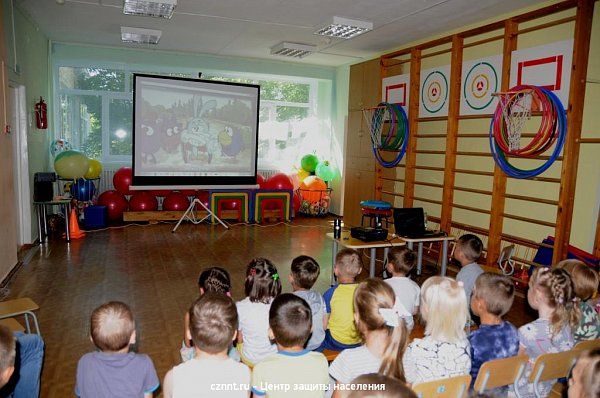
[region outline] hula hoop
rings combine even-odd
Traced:
[[[383,121],[383,115],[386,110],[391,115],[390,128],[386,136],[381,135],[377,141],[371,136],[373,154],[381,166],[388,168],[395,167],[402,159],[405,155],[408,143],[409,133],[409,129],[408,118],[403,108],[399,104],[380,103],[374,113],[372,119],[372,125],[379,126]],[[393,151],[397,151],[395,158],[390,161],[386,161],[381,155],[380,150]],[[393,136],[394,140],[390,142]]]
[[[564,108],[559,98],[550,90],[541,87],[522,85],[511,88],[511,92],[526,89],[531,89],[540,103],[542,110],[542,120],[539,130],[528,145],[515,151],[508,151],[508,136],[502,118],[502,111],[500,103],[497,107],[490,125],[489,143],[494,160],[505,173],[512,177],[521,179],[532,178],[544,172],[555,162],[563,148],[567,132],[567,122]],[[537,168],[527,170],[517,168],[509,163],[507,155],[515,155],[521,158],[530,158],[539,155],[547,150],[554,143],[554,149],[547,161]]]

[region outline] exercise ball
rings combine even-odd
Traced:
[[[322,179],[316,176],[308,176],[300,185],[300,189],[304,200],[311,202],[316,202],[321,200],[322,194],[326,194],[327,185]]]
[[[187,196],[182,193],[177,191],[173,191],[168,195],[164,198],[162,205],[163,210],[168,211],[185,211],[189,206],[189,201]]]
[[[186,196],[195,196],[196,192],[196,190],[191,190],[192,189],[188,190],[181,190],[180,192]]]
[[[124,195],[115,190],[109,190],[104,192],[99,196],[98,201],[98,205],[107,207],[109,220],[115,221],[118,220],[122,220],[123,211],[127,210],[128,204],[127,200]]]
[[[235,200],[231,199],[225,200],[222,199],[221,209],[224,210],[236,210],[238,209],[240,204],[240,200]]]
[[[314,172],[319,162],[319,160],[317,156],[313,154],[308,154],[301,158],[301,165],[302,169],[308,171],[306,172],[312,173]]]
[[[79,201],[91,201],[95,192],[95,186],[93,181],[80,178],[77,182],[71,185],[70,190],[72,197]]]
[[[132,183],[132,169],[129,167],[122,167],[116,171],[113,177],[113,184],[115,189],[119,192],[124,195],[131,195],[130,187]]]
[[[266,180],[264,176],[260,174],[257,173],[256,184],[260,186],[259,187],[260,189],[264,189],[264,185],[266,182]]]
[[[130,211],[154,211],[158,209],[158,202],[155,196],[152,192],[144,191],[137,191],[131,196],[129,203],[129,207]]]
[[[293,183],[289,176],[283,173],[277,173],[268,179],[265,184],[266,189],[289,190],[294,190]]]
[[[150,192],[154,195],[160,197],[164,197],[168,195],[168,194],[172,192],[171,190],[151,190]]]
[[[71,144],[66,140],[62,139],[57,139],[52,141],[49,148],[51,156],[54,158],[56,155],[64,151],[71,150],[72,148]]]
[[[331,181],[333,180],[336,174],[334,167],[331,165],[329,161],[323,161],[318,164],[316,169],[315,171],[316,175],[324,181],[326,182]]]
[[[210,209],[210,207],[209,192],[205,190],[198,190],[195,197],[207,207]],[[196,206],[196,210],[202,210],[204,209],[200,206]]]
[[[95,159],[89,159],[89,164],[88,169],[84,176],[84,178],[89,179],[94,179],[99,178],[103,168],[102,167],[102,163]]]
[[[61,178],[68,179],[75,179],[84,177],[84,176],[88,170],[89,164],[89,160],[82,152],[71,150],[67,150],[57,154],[54,161],[54,167],[56,172]]]

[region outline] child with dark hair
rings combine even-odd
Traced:
[[[257,396],[266,396],[270,398],[283,397],[323,397],[329,382],[327,361],[324,355],[304,348],[311,334],[312,324],[312,317],[311,310],[306,301],[296,295],[287,293],[279,296],[273,300],[269,313],[269,337],[277,343],[277,353],[268,357],[256,365],[253,370],[252,381],[252,393]]]
[[[225,295],[231,297],[231,283],[229,273],[224,269],[220,267],[211,267],[202,271],[198,279],[199,297],[200,297],[207,292],[212,292]],[[192,340],[187,338],[187,331],[190,326],[189,311],[185,313],[184,320],[184,338],[180,352],[182,359],[184,362],[194,357],[195,353]]]
[[[247,366],[228,357],[228,351],[236,337],[238,326],[238,316],[235,304],[230,298],[223,294],[212,292],[206,292],[193,305],[189,311],[190,324],[186,334],[193,341],[195,354],[194,358],[171,369],[166,375],[164,381],[164,398],[220,397],[247,398],[250,390],[243,388],[224,390],[215,390],[214,385],[225,385],[250,386],[250,372]]]
[[[289,279],[294,294],[305,300],[311,308],[312,314],[312,334],[307,344],[307,349],[314,350],[320,346],[325,336],[325,304],[321,294],[313,290],[311,290],[317,280],[320,273],[320,268],[318,263],[311,257],[303,255],[297,257],[292,261]]]
[[[462,282],[468,303],[470,302],[472,292],[476,279],[484,272],[480,265],[477,263],[483,251],[483,244],[480,238],[473,234],[464,234],[457,240],[454,252],[454,257],[461,265],[461,269],[456,276],[456,280]]]
[[[417,257],[413,251],[406,247],[394,247],[389,252],[387,258],[387,271],[393,275],[384,281],[391,286],[396,296],[396,305],[404,308],[410,315],[405,317],[404,320],[409,331],[413,328],[414,324],[413,315],[417,315],[420,298],[420,286],[408,277],[417,262]]]
[[[10,330],[4,326],[0,326],[0,388],[7,384],[15,369],[16,345],[15,338]]]
[[[519,339],[517,329],[509,322],[505,321],[501,318],[510,310],[514,299],[515,288],[511,279],[503,275],[486,272],[482,274],[477,278],[471,299],[470,305],[473,313],[480,318],[481,324],[478,330],[471,333],[468,337],[471,347],[471,375],[473,384],[477,377],[480,368],[483,363],[490,360],[510,357],[518,354],[519,346]],[[497,392],[506,394],[507,388]]]
[[[238,339],[240,355],[243,362],[250,366],[253,366],[268,356],[275,353],[277,349],[276,345],[271,343],[268,335],[269,319],[269,311],[273,299],[281,293],[281,281],[276,267],[270,260],[263,258],[255,258],[248,264],[246,273],[245,288],[246,298],[236,303],[239,319]]]
[[[77,374],[75,391],[77,396],[101,398],[144,396],[146,398],[151,398],[160,385],[152,360],[147,355],[129,352],[130,345],[135,344],[136,338],[135,325],[133,315],[130,309],[126,304],[116,301],[111,301],[100,306],[92,312],[90,331],[92,341],[99,351],[85,354],[79,361],[77,368]]]

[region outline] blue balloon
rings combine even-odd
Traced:
[[[87,180],[80,178],[77,182],[71,185],[71,194],[74,199],[81,201],[92,201],[95,191],[95,186],[92,180]]]

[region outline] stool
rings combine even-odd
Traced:
[[[264,218],[265,210],[269,210],[268,207],[272,205],[277,205],[279,212],[279,218],[287,222],[291,221],[291,202],[293,194],[291,190],[271,190],[265,191],[261,190],[255,192],[254,199],[254,219],[257,223],[261,223]]]
[[[227,191],[223,190],[215,191],[209,191],[210,203],[210,209],[217,217],[222,218],[223,210],[223,204],[229,202],[234,201],[238,206],[236,219],[241,222],[249,222],[249,207],[251,203],[251,197],[249,191]],[[212,222],[213,224],[217,221],[213,216]]]
[[[386,224],[386,228],[388,228],[390,222],[389,220],[392,215],[392,209],[379,209],[366,207],[362,207],[361,210],[362,214],[361,221],[361,226],[363,226],[365,217],[369,217],[369,226],[374,227],[381,227],[384,220]]]

